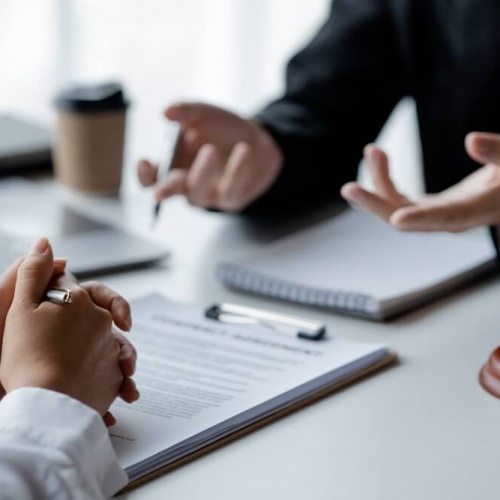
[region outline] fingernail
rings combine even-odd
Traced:
[[[141,398],[139,397],[141,396],[139,390],[136,389],[135,397],[134,401],[136,401]]]
[[[130,377],[131,377],[134,375],[135,371],[135,367],[133,361],[130,363],[125,365],[124,368],[124,375]]]
[[[29,251],[29,255],[41,255],[45,253],[47,251],[49,244],[48,240],[45,238],[41,238],[34,242]]]
[[[346,195],[344,195],[344,197],[349,204],[354,207],[359,208],[359,197],[357,192],[353,190],[354,192],[355,193],[350,192]]]
[[[492,143],[489,139],[483,138],[481,138],[477,140],[476,144],[479,154],[486,156],[491,152],[492,147]]]
[[[132,326],[132,319],[129,308],[124,308],[124,326],[125,326],[127,330],[125,331],[130,331],[130,330]]]
[[[54,266],[60,268],[65,268],[67,265],[67,259],[59,258],[55,258],[54,261]]]

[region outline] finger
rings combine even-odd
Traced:
[[[64,274],[66,270],[67,265],[67,261],[66,259],[56,258],[55,260],[54,258],[53,271],[51,281],[52,281],[58,278]]]
[[[11,305],[14,295],[17,275],[19,267],[23,262],[25,258],[18,258],[0,277],[0,336],[3,331],[5,319],[7,313]]]
[[[15,287],[16,279],[19,268],[26,258],[22,257],[15,260],[3,273],[0,277],[0,302],[6,297],[10,295],[13,295]]]
[[[202,139],[202,135],[198,127],[193,126],[182,130],[178,136],[174,146],[171,162],[172,168],[181,169],[190,169],[197,153],[203,144]]]
[[[487,363],[487,368],[491,375],[495,377],[500,380],[500,348],[496,348],[490,356]]]
[[[109,311],[111,314],[116,325],[121,329],[125,331],[129,331],[132,324],[131,312],[129,303],[120,295],[108,287],[98,282],[91,281],[83,283],[80,285],[90,296],[93,302],[98,306]]]
[[[390,177],[389,170],[389,161],[386,153],[372,144],[370,144],[365,147],[364,156],[367,163],[370,175],[375,189],[375,193],[379,196],[386,199],[395,206],[401,205],[407,201],[396,189]]]
[[[75,290],[80,288],[78,280],[70,273],[66,272],[60,275],[54,279],[52,279],[50,284],[58,288],[62,288],[71,290]]]
[[[158,202],[176,195],[182,195],[186,193],[186,184],[188,173],[188,171],[183,169],[173,168],[168,174],[167,178],[156,186],[155,191],[155,198]]]
[[[252,189],[252,175],[255,171],[252,167],[253,151],[250,145],[244,142],[240,142],[235,145],[229,157],[226,168],[221,178],[218,189],[217,196],[217,205],[224,210],[229,211],[236,211],[247,205],[251,200],[259,194],[256,190]]]
[[[15,288],[17,275],[20,265],[24,262],[25,258],[21,257],[14,262],[0,277],[0,333],[3,329],[6,314],[11,305],[13,299]],[[54,259],[53,271],[52,278],[63,273],[66,267],[67,261],[64,259]]]
[[[104,424],[108,427],[108,428],[113,426],[116,425],[116,420],[112,413],[108,411],[103,417]]]
[[[419,204],[399,209],[394,212],[390,219],[390,224],[402,231],[440,231],[461,232],[485,224],[490,213],[483,210],[483,206],[472,201],[461,202]]]
[[[213,106],[197,102],[180,102],[178,103],[174,103],[166,108],[165,113],[164,112],[166,118],[173,121],[179,122],[183,128],[196,124],[205,118],[207,111],[215,109]]]
[[[65,272],[67,265],[67,260],[62,258],[56,258],[54,259],[53,270],[53,277],[63,274]]]
[[[45,238],[41,238],[34,243],[25,259],[19,267],[15,286],[14,301],[37,306],[43,301],[46,289],[52,277],[54,267],[54,263],[52,251],[49,241]]]
[[[123,335],[118,332],[112,331],[117,341],[120,348],[119,358],[119,362],[120,368],[124,376],[131,377],[135,372],[137,357],[137,352],[132,343]]]
[[[136,401],[140,398],[140,394],[133,379],[129,378],[130,377],[125,377],[120,388],[119,393],[119,397],[124,401],[128,403],[132,403]]]
[[[217,187],[223,172],[223,161],[221,155],[216,147],[211,144],[205,144],[199,151],[188,174],[186,185],[186,195],[190,203],[195,206],[210,208],[215,206],[217,191]]]
[[[482,368],[479,375],[479,381],[482,387],[488,392],[495,397],[500,398],[500,349],[496,349],[492,354],[486,364]]]
[[[491,133],[479,132],[472,132],[467,135],[465,141],[466,150],[471,157],[472,158],[479,163],[483,164],[490,163],[494,163],[500,166],[500,135]]]
[[[140,181],[143,186],[147,187],[151,186],[155,184],[157,180],[157,166],[153,164],[147,160],[141,160],[138,165],[138,176]]]
[[[355,183],[347,183],[341,189],[341,195],[349,202],[387,221],[388,221],[395,208],[391,203],[375,194],[371,193]]]

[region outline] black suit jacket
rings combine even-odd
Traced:
[[[335,0],[328,18],[309,45],[292,58],[287,67],[285,94],[262,111],[258,117],[272,134],[284,152],[285,162],[282,173],[270,191],[254,204],[254,208],[274,208],[337,198],[342,184],[355,178],[364,145],[375,139],[396,104],[405,96],[412,96],[416,102],[424,164],[426,188],[430,192],[438,192],[456,183],[479,167],[467,156],[464,146],[465,135],[472,130],[500,132],[500,0]]]

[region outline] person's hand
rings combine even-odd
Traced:
[[[82,402],[104,415],[117,395],[123,382],[123,375],[119,365],[120,347],[112,330],[113,315],[107,310],[96,305],[87,291],[69,278],[65,282],[73,294],[73,303],[60,305],[44,300],[45,291],[51,282],[53,270],[53,259],[51,247],[46,239],[38,240],[18,269],[14,295],[5,323],[0,369],[0,379],[7,393],[22,387],[38,387],[61,392]]]
[[[192,205],[229,211],[239,211],[263,194],[275,180],[281,168],[282,156],[278,147],[268,132],[256,122],[241,117],[223,109],[203,103],[180,103],[168,107],[165,112],[166,118],[179,123],[181,134],[176,150],[172,169],[164,179],[158,179],[157,166],[146,160],[142,160],[138,166],[139,178],[144,186],[155,186],[155,197],[157,202],[175,195],[184,195]]]
[[[132,325],[132,320],[130,307],[127,301],[117,293],[99,282],[92,281],[83,283],[80,286],[87,291],[94,303],[100,307],[107,310],[111,313],[115,325],[123,331],[128,332]],[[131,403],[137,400],[140,395],[135,383],[131,377],[134,375],[136,366],[137,353],[131,342],[121,333],[113,329],[113,334],[120,347],[119,363],[124,379],[120,389],[119,395],[126,403]],[[55,286],[62,288],[67,288],[63,277]]]
[[[500,346],[492,353],[487,362],[482,368],[479,375],[479,381],[481,385],[487,392],[500,399]]]
[[[3,334],[6,317],[12,302],[14,294],[18,268],[24,260],[23,258],[18,258],[0,277],[0,357],[1,355]],[[54,278],[64,273],[66,265],[66,260],[62,259],[54,259],[54,263],[53,267],[52,276]],[[0,383],[0,399],[5,395],[5,391]]]
[[[415,201],[410,200],[397,191],[389,175],[389,162],[385,153],[373,145],[368,145],[365,149],[364,154],[374,186],[374,192],[367,191],[356,183],[348,183],[342,187],[341,194],[346,200],[367,211],[387,221],[394,227],[403,231],[437,231],[460,232],[479,226],[500,224],[500,135],[474,132],[466,136],[466,148],[470,156],[479,163],[486,164],[454,186],[437,194],[426,195]]]

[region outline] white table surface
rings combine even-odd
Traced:
[[[149,193],[135,193],[119,203],[115,200],[70,198],[86,210],[165,244],[172,250],[171,258],[161,266],[100,278],[130,299],[155,290],[180,301],[205,304],[225,300],[303,314],[325,321],[331,334],[369,342],[386,343],[398,352],[401,363],[253,433],[120,497],[124,499],[254,500],[258,499],[287,500],[366,500],[411,500],[415,499],[468,500],[497,496],[500,459],[500,402],[487,395],[477,384],[478,370],[494,347],[500,344],[500,280],[494,279],[387,324],[380,324],[263,300],[226,290],[214,279],[214,267],[219,260],[246,252],[307,222],[251,224],[238,217],[207,212],[189,207],[182,199],[174,199],[164,205],[158,226],[153,232],[149,231],[152,204]]]

